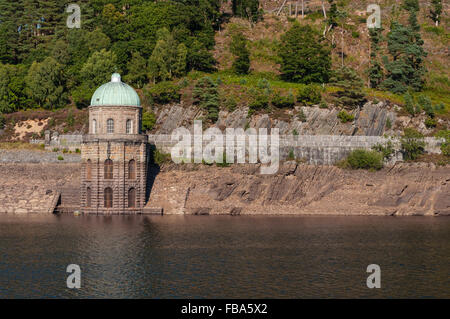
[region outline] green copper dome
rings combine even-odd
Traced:
[[[91,101],[91,106],[135,106],[139,107],[141,106],[139,97],[135,90],[130,86],[122,82],[120,74],[114,73],[111,78],[111,82],[104,84],[97,89],[93,95]]]

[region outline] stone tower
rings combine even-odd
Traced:
[[[89,109],[89,134],[83,137],[82,151],[81,202],[81,209],[84,213],[93,214],[138,214],[142,212],[146,199],[146,190],[148,151],[148,136],[141,133],[142,110],[139,97],[134,89],[121,81],[120,75],[116,73],[112,75],[111,82],[105,84],[98,88],[93,95]]]

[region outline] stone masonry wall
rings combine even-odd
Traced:
[[[390,140],[397,151],[393,161],[402,161],[402,156],[399,151],[401,142],[397,139],[387,138],[380,136],[346,136],[324,135],[280,135],[280,156],[282,160],[287,159],[292,150],[296,159],[303,159],[310,164],[315,164],[332,165],[346,157],[352,150],[359,149],[371,149],[374,145],[379,144],[385,145]],[[177,142],[172,141],[171,135],[149,135],[149,142],[156,145],[157,148],[166,153],[170,154],[171,148],[177,144]],[[431,138],[425,138],[427,152],[432,153],[439,154],[442,140]],[[248,151],[248,138],[245,145]],[[207,145],[210,142],[203,142],[203,146]],[[270,136],[268,143],[270,146]],[[226,145],[224,137],[224,146]]]

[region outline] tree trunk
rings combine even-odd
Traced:
[[[325,20],[326,19],[327,19],[326,11],[324,3],[324,1],[322,0],[322,8]]]

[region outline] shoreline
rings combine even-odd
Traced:
[[[319,166],[285,162],[276,175],[259,175],[259,166],[247,164],[222,168],[214,166],[187,164],[183,165],[167,164],[160,168],[152,167],[149,171],[151,190],[149,200],[145,208],[149,213],[162,210],[164,215],[213,215],[294,217],[301,216],[450,216],[450,168],[421,163],[404,163],[373,172],[361,170],[346,170],[331,166]],[[79,197],[81,166],[79,163],[0,163],[0,213],[11,215],[48,214],[53,211],[60,195],[65,205],[74,211],[79,209]]]

